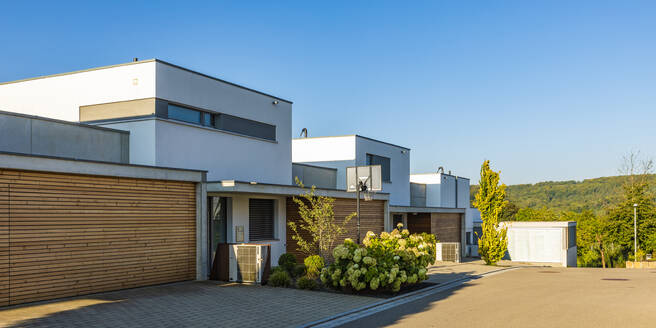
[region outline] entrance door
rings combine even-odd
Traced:
[[[228,274],[227,251],[227,213],[228,197],[209,196],[208,199],[208,210],[209,230],[210,234],[209,243],[210,278],[217,280],[227,279]]]

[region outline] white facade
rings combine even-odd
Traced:
[[[352,166],[360,166],[367,165],[367,154],[385,157],[390,159],[390,178],[388,182],[383,181],[383,192],[390,193],[390,205],[410,206],[410,186],[409,173],[410,149],[356,135],[348,136],[300,138],[292,140],[292,162],[332,168],[337,169],[337,189],[346,190],[346,168]]]
[[[412,183],[422,184],[426,186],[426,207],[432,207],[461,208],[470,208],[470,202],[469,197],[470,183],[469,179],[441,173],[425,173],[423,174],[411,174],[409,178]]]
[[[80,116],[79,111],[81,106],[93,105],[151,98],[162,99],[211,112],[223,113],[276,126],[276,140],[272,141],[249,137],[210,128],[159,118],[114,120],[100,125],[130,131],[130,163],[207,170],[208,181],[228,179],[288,185],[291,180],[291,103],[286,101],[156,60],[143,61],[33,79],[0,84],[0,110],[78,122]]]
[[[0,83],[0,110],[8,111],[75,122],[79,121],[79,106],[149,98],[156,96],[156,73],[157,61],[142,61],[128,64],[111,66],[83,71],[5,83]]]
[[[507,232],[508,240],[508,255],[512,261],[521,262],[530,262],[558,264],[567,267],[577,267],[576,255],[577,254],[576,245],[576,222],[502,222],[499,226],[508,228]]]

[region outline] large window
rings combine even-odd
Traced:
[[[215,127],[218,129],[260,138],[271,140],[275,140],[276,136],[276,127],[272,125],[225,114],[217,114],[215,117]]]
[[[269,124],[220,113],[212,113],[170,104],[168,104],[167,118],[194,124],[215,128],[221,130],[248,136],[275,141],[276,139],[276,126]]]
[[[168,118],[196,124],[201,124],[201,112],[196,110],[186,108],[174,105],[168,104]]]
[[[381,165],[381,177],[383,182],[391,182],[390,173],[390,158],[371,154],[366,154],[367,165]]]
[[[255,241],[270,240],[274,239],[274,200],[270,199],[249,199],[249,241]]]

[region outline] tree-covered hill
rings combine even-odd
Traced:
[[[590,179],[579,181],[553,181],[531,184],[509,185],[507,189],[508,201],[518,208],[547,208],[554,211],[570,211],[579,212],[587,210],[600,214],[606,207],[619,201],[622,194],[622,185],[630,178],[627,176],[615,176]],[[470,195],[473,203],[474,196],[478,189],[478,185],[471,185]],[[656,175],[648,175],[649,185],[656,186]]]

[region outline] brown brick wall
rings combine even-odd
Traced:
[[[360,201],[361,223],[361,239],[365,236],[367,231],[371,231],[378,233],[384,231],[384,201],[374,200],[370,201]],[[336,198],[334,205],[334,212],[336,220],[340,221],[350,214],[356,212],[356,199]],[[286,214],[287,222],[298,222],[301,220],[298,212],[298,206],[293,200],[291,196],[287,198]],[[287,252],[296,255],[297,259],[302,262],[306,255],[297,250],[297,242],[291,238],[295,233],[287,226]],[[354,216],[346,226],[347,233],[340,236],[338,240],[342,241],[346,238],[357,239],[357,222]],[[309,237],[309,234],[301,234],[305,237]]]

